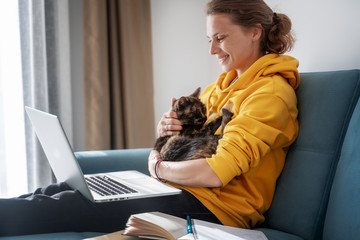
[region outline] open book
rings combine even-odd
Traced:
[[[223,239],[232,240],[237,240],[241,239],[245,240],[267,240],[266,236],[260,231],[224,226],[223,225],[211,223],[195,219],[192,222],[192,227],[193,233],[188,233],[187,228],[187,220],[170,215],[158,212],[150,212],[146,213],[136,214],[130,217],[127,223],[127,227],[123,233],[125,235],[151,239],[156,239],[183,240],[187,239],[210,240],[214,239],[215,240]]]

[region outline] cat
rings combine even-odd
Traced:
[[[197,88],[194,93],[188,96],[184,96],[174,101],[171,109],[177,114],[178,120],[182,121],[182,129],[179,135],[159,137],[156,141],[154,148],[156,150],[160,153],[160,159],[167,161],[179,161],[188,160],[211,157],[212,154],[215,154],[219,139],[222,138],[225,126],[231,119],[233,115],[230,111],[224,108],[222,110],[222,116],[218,117],[209,123],[204,125],[207,119],[206,114],[206,106],[200,101],[199,97],[201,88]],[[220,126],[222,125],[221,135],[214,135],[216,131]]]

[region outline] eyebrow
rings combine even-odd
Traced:
[[[220,34],[218,33],[213,34],[211,37],[215,37]],[[210,38],[210,36],[205,36],[208,38]]]

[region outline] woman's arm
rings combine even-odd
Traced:
[[[201,159],[192,160],[176,162],[168,161],[164,161],[157,165],[157,176],[162,179],[181,185],[192,187],[220,187],[223,185],[219,178],[207,162],[205,158]],[[153,149],[149,156],[148,163],[149,171],[152,176],[156,177],[155,172],[155,165],[159,158],[159,153]]]

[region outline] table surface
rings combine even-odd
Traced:
[[[123,229],[122,231],[118,231],[113,233],[108,234],[99,236],[97,237],[85,239],[88,240],[139,240],[140,238],[128,236],[123,235],[121,234],[125,231]]]

